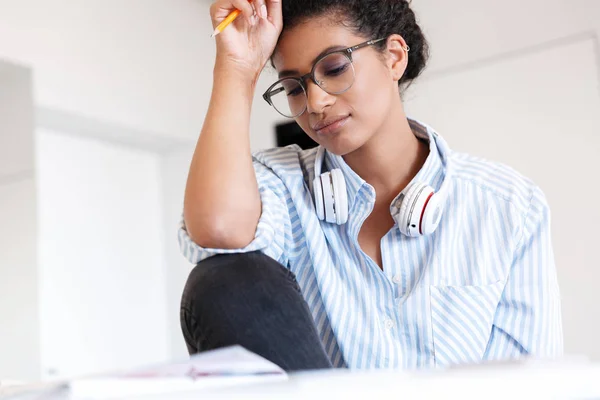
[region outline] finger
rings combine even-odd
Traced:
[[[282,12],[282,0],[266,0],[266,5],[268,16],[268,20],[276,26],[281,27],[283,23]]]
[[[258,16],[261,18],[266,19],[268,16],[268,12],[266,7],[265,0],[253,0],[253,4]]]
[[[254,10],[249,0],[223,0],[217,2],[213,4],[214,10],[212,13],[214,20],[218,19],[217,23],[219,23],[228,15],[236,9],[240,10],[245,19],[251,24],[252,22],[252,17],[254,13]]]
[[[231,1],[235,8],[239,9],[250,24],[254,23],[253,22],[253,16],[255,13],[255,11],[250,1],[248,0],[231,0]]]

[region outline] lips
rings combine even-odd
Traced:
[[[347,114],[343,116],[339,116],[327,118],[318,122],[312,126],[313,130],[317,133],[321,133],[321,132],[329,130],[339,125],[344,123],[349,116]]]

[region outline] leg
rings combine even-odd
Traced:
[[[275,363],[287,371],[331,368],[331,363],[323,348],[308,307],[292,272],[271,258],[259,252],[214,256],[199,263],[191,272],[184,290],[181,307],[181,325],[190,354],[231,345],[238,344]]]

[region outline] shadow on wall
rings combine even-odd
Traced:
[[[319,145],[307,135],[295,121],[283,123],[277,124],[275,128],[276,132],[276,141],[277,147],[284,147],[291,144],[297,144],[303,149],[310,149]]]

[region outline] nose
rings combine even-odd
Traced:
[[[310,113],[322,113],[325,108],[330,106],[334,104],[335,100],[335,96],[330,94],[325,91],[312,80],[308,79],[306,83],[307,99],[307,111]]]

